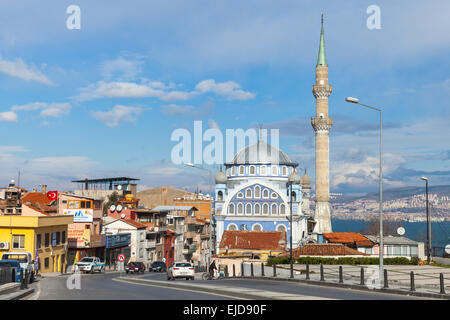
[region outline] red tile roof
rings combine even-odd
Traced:
[[[248,249],[271,250],[284,250],[286,247],[286,233],[281,231],[234,231],[226,230],[223,234],[219,247],[222,249],[226,249],[227,246],[229,250],[230,249]]]
[[[45,193],[39,192],[29,192],[23,197],[22,198],[22,203],[30,202],[33,203],[37,203],[46,205],[50,205],[54,200],[50,200]]]
[[[337,256],[356,255],[367,256],[367,254],[362,253],[354,249],[348,247],[342,244],[320,243],[322,244],[307,244],[303,246],[299,247],[293,249],[293,257],[306,256]],[[290,253],[289,252],[285,252],[277,256],[280,257],[289,257]]]
[[[331,233],[324,233],[323,235],[326,240],[331,243],[354,244],[352,245],[361,246],[367,246],[371,247],[375,244],[370,240],[361,234],[360,233],[352,232],[333,232]]]
[[[119,219],[121,220],[128,224],[133,226],[139,229],[147,228],[147,226],[139,222],[133,220],[125,219]]]

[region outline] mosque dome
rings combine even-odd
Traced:
[[[227,182],[227,178],[224,172],[221,171],[217,173],[215,177],[215,183],[218,184],[226,184]]]
[[[276,164],[274,163],[289,165],[298,165],[292,162],[288,156],[282,151],[268,144],[261,140],[259,140],[256,144],[246,147],[237,153],[233,159],[229,164]]]

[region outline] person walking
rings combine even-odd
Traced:
[[[215,278],[214,277],[214,271],[217,270],[216,263],[215,265],[215,260],[213,260],[209,267],[210,280],[211,279]]]

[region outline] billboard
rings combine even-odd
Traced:
[[[64,209],[63,214],[64,215],[73,215],[74,217],[74,222],[93,222],[93,209]]]

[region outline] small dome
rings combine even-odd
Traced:
[[[289,175],[288,179],[288,183],[296,184],[300,184],[301,183],[301,179],[297,172],[295,171],[294,171]]]
[[[308,176],[306,172],[305,173],[301,179],[301,184],[304,185],[309,186],[311,181],[310,177]]]
[[[224,172],[221,171],[217,173],[215,177],[215,183],[218,184],[226,184],[227,182],[227,178]]]

